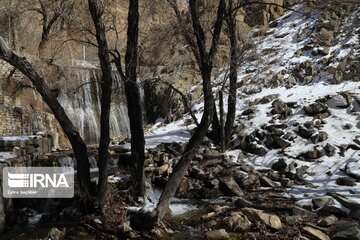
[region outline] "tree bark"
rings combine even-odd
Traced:
[[[127,100],[128,114],[130,122],[131,142],[131,154],[134,165],[133,179],[135,180],[134,193],[134,197],[139,197],[144,195],[145,189],[144,160],[145,162],[145,140],[143,126],[142,106],[139,85],[138,87],[137,80],[138,45],[139,19],[139,11],[138,0],[130,0],[129,3],[127,36],[127,46],[125,58],[125,92]]]
[[[204,32],[201,26],[197,6],[197,0],[190,0],[189,5],[194,33],[196,39],[197,51],[194,55],[197,60],[201,73],[203,82],[204,104],[204,110],[202,118],[198,128],[195,131],[195,132],[190,139],[184,154],[180,159],[169,178],[169,180],[159,200],[155,213],[157,216],[157,221],[161,220],[165,214],[181,182],[190,162],[194,156],[198,148],[201,144],[205,136],[212,121],[214,102],[211,80],[211,73],[213,65],[213,60],[217,50],[225,9],[225,0],[220,0],[219,2],[212,42],[209,52],[207,52],[205,42],[206,40]]]
[[[236,11],[230,13],[226,18],[226,22],[228,27],[230,44],[230,59],[229,82],[228,108],[225,125],[225,149],[229,148],[232,135],[232,132],[235,119],[236,109],[236,103],[237,83],[238,61],[238,42],[236,34]],[[229,10],[233,9],[233,0],[229,0]]]
[[[77,163],[77,174],[83,199],[87,203],[90,201],[90,196],[93,192],[90,175],[90,166],[88,158],[87,147],[80,135],[73,125],[71,121],[66,114],[63,108],[55,96],[46,84],[44,80],[35,70],[32,66],[25,58],[21,58],[8,48],[4,40],[0,36],[0,59],[4,60],[22,72],[30,80],[45,102],[51,110],[71,143]]]
[[[106,38],[105,26],[102,19],[103,9],[99,1],[93,0],[88,1],[90,11],[96,31],[96,37],[98,45],[98,54],[102,73],[101,82],[101,97],[100,101],[101,105],[100,128],[100,142],[98,152],[98,160],[97,164],[99,169],[99,180],[97,188],[97,198],[101,203],[104,198],[106,192],[107,186],[107,176],[108,152],[108,148],[110,141],[110,116],[112,84],[112,71],[110,59],[108,46]]]

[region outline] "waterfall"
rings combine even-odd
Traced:
[[[100,89],[99,85],[101,73],[97,68],[71,67],[66,69],[66,79],[71,87],[68,86],[69,89],[61,91],[58,96],[59,101],[74,124],[87,144],[96,144],[99,142],[100,132]],[[110,133],[111,137],[124,136],[129,134],[129,123],[126,103],[123,90],[123,86],[118,74],[115,70],[113,73],[113,92],[110,116]]]

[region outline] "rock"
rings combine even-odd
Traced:
[[[102,221],[100,219],[96,218],[92,221],[94,221],[94,223],[101,225],[102,223]]]
[[[118,227],[121,232],[126,233],[132,231],[132,229],[129,224],[128,222],[125,222],[123,223]]]
[[[279,230],[283,228],[282,222],[278,216],[271,214],[264,213],[263,211],[252,208],[243,208],[245,209],[241,209],[241,211],[251,222],[259,221],[263,223],[269,227],[274,229]]]
[[[225,229],[218,229],[220,230],[215,230],[206,232],[206,238],[209,240],[225,240],[230,239],[229,235],[226,231]]]
[[[243,193],[239,186],[236,182],[233,177],[229,176],[221,178],[218,180],[220,181],[219,188],[223,193],[225,195],[235,196],[239,196],[239,197],[243,196]]]
[[[308,127],[304,125],[300,125],[298,130],[298,134],[303,138],[308,139],[312,137],[316,132],[317,131],[313,128],[315,127],[313,123],[311,122],[313,124],[309,125],[308,126]]]
[[[254,142],[251,142],[248,147],[249,151],[250,152],[260,156],[265,156],[267,153],[268,152],[266,148],[261,145],[258,144]]]
[[[350,176],[352,178],[357,179],[355,180],[360,181],[360,162],[358,160],[354,159],[350,159],[347,164],[346,163],[345,170],[346,174]]]
[[[284,158],[279,158],[281,159],[277,159],[279,160],[273,164],[271,168],[276,171],[281,171],[285,170],[285,169],[287,166],[287,164]]]
[[[293,215],[296,216],[304,216],[309,217],[313,218],[311,217],[316,217],[316,213],[314,213],[310,211],[298,206],[294,206],[292,210]]]
[[[330,240],[330,237],[318,229],[308,226],[304,227],[303,229],[307,235],[309,235],[312,239],[321,240]]]
[[[282,149],[284,149],[290,146],[291,144],[291,143],[285,140],[278,136],[276,136],[272,138],[274,139],[274,140],[277,145]]]
[[[51,228],[48,234],[48,238],[52,240],[64,240],[65,238],[66,232],[66,228],[64,228],[61,230],[60,230],[56,228]]]
[[[299,224],[299,223],[304,221],[306,219],[302,216],[286,216],[285,219],[286,223],[291,226]]]
[[[326,154],[329,158],[330,157],[334,156],[336,152],[336,148],[332,145],[328,143],[327,143],[324,148],[326,152]]]
[[[323,218],[322,218],[318,221],[318,225],[322,227],[328,227],[333,225],[338,222],[337,216],[336,218],[334,215],[331,215]]]
[[[231,216],[227,218],[225,218],[225,221],[230,230],[235,232],[238,231],[243,231],[249,229],[252,223],[250,222],[246,216],[241,213],[231,213]]]
[[[275,99],[272,103],[273,109],[271,110],[271,114],[276,115],[274,114],[278,114],[281,116],[278,118],[285,120],[283,119],[287,119],[290,115],[291,117],[292,112],[291,108],[288,107],[287,104],[280,99]],[[274,75],[277,76],[279,75]]]
[[[241,115],[247,115],[254,114],[255,113],[255,109],[253,108],[249,108],[247,109],[241,113],[243,114]]]
[[[333,231],[336,233],[332,236],[332,240],[360,240],[360,227],[359,223],[347,221],[339,221],[335,226],[335,230]]]
[[[325,28],[321,28],[318,34],[318,41],[321,46],[329,47],[331,44],[332,39],[333,41],[334,35],[333,31],[328,30]]]
[[[255,174],[250,174],[241,184],[243,188],[248,189],[257,189],[260,185],[259,176]]]
[[[292,188],[294,184],[294,181],[288,178],[284,178],[280,180],[281,185],[286,188]]]
[[[263,187],[270,187],[272,188],[279,187],[279,184],[273,181],[269,178],[265,176],[262,176],[262,174],[259,178],[260,182],[260,185]]]
[[[335,205],[334,199],[333,198],[324,196],[324,197],[313,198],[312,201],[312,203],[315,209],[321,208],[325,206]]]
[[[235,206],[239,208],[251,208],[253,207],[253,203],[241,197],[238,197],[235,201]]]
[[[318,115],[322,113],[328,112],[328,106],[325,104],[320,102],[316,102],[312,104],[311,104],[308,106],[304,106],[304,108],[303,108],[306,114],[310,116],[314,116]]]
[[[205,186],[209,188],[218,188],[219,186],[219,180],[215,178],[213,179],[208,179],[208,180],[204,182]]]
[[[355,201],[349,199],[345,197],[340,194],[331,192],[329,192],[326,194],[332,197],[343,205],[347,208],[353,211],[357,211],[360,210],[360,204]]]
[[[346,208],[339,207],[335,205],[328,205],[316,210],[320,213],[325,214],[333,214],[333,215],[346,217],[348,214],[347,210],[344,209]]]
[[[189,179],[187,178],[183,178],[181,182],[177,191],[176,196],[181,198],[185,198],[189,195],[190,183]]]
[[[341,177],[336,180],[336,184],[342,186],[356,186],[356,181],[354,179],[347,177]]]
[[[190,176],[195,178],[202,179],[205,177],[205,172],[197,166],[195,165],[193,166],[192,167],[189,173]]]
[[[296,169],[295,178],[300,181],[304,181],[305,177],[306,173],[307,175],[308,166],[300,166],[300,167]]]

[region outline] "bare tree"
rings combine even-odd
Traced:
[[[98,152],[98,160],[97,164],[99,169],[99,180],[97,188],[97,196],[99,201],[101,202],[105,195],[107,187],[107,176],[108,152],[108,148],[110,141],[110,115],[112,87],[112,71],[110,59],[108,46],[106,38],[105,26],[102,19],[104,13],[103,8],[100,1],[94,0],[89,0],[88,2],[90,11],[96,31],[96,38],[98,45],[98,54],[102,73],[101,80],[101,97],[100,101],[101,105],[100,128],[100,142]]]
[[[132,163],[134,164],[132,176],[135,181],[133,182],[134,186],[134,191],[133,196],[138,197],[143,196],[145,191],[145,177],[144,172],[145,150],[145,140],[143,126],[143,121],[142,106],[140,92],[137,80],[138,54],[139,23],[139,5],[138,0],[129,0],[128,22],[126,51],[125,58],[125,71],[123,70],[120,51],[116,50],[112,52],[113,58],[119,73],[125,84],[125,91],[128,109],[128,114],[130,122],[131,142],[131,149]]]
[[[225,7],[225,0],[219,0],[216,19],[214,26],[213,35],[210,48],[208,51],[206,47],[206,37],[200,21],[198,6],[199,1],[195,0],[189,0],[189,7],[192,23],[193,33],[186,32],[186,27],[179,10],[176,1],[168,0],[175,13],[179,22],[183,36],[190,46],[199,67],[201,73],[202,79],[204,99],[204,112],[199,126],[191,137],[184,153],[175,167],[164,190],[161,195],[156,210],[151,214],[156,216],[157,221],[161,220],[169,206],[171,201],[177,190],[190,162],[194,156],[198,148],[201,144],[207,132],[212,120],[214,101],[211,80],[212,71],[214,58],[217,51],[221,31],[223,22],[223,17],[226,10]]]

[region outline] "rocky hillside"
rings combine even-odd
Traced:
[[[239,78],[236,127],[231,149],[222,155],[207,138],[197,153],[177,193],[178,198],[202,199],[207,203],[197,205],[201,213],[190,207],[180,214],[174,209],[172,215],[196,228],[188,236],[212,239],[360,239],[359,215],[360,211],[360,124],[360,86],[358,77],[359,41],[359,8],[309,8],[303,5],[298,5],[295,12],[287,12],[283,17],[271,23],[267,31],[253,30],[253,46],[243,56]],[[195,127],[189,115],[185,115],[182,119],[169,124],[158,122],[146,138],[148,148],[147,171],[156,187],[162,188],[190,135],[191,129]],[[195,101],[194,110],[200,119],[203,107],[201,101]],[[158,199],[153,196],[147,204],[147,208],[152,208]],[[221,74],[213,85],[222,84]],[[184,229],[173,226],[176,235]],[[191,92],[197,91],[195,86]],[[172,143],[175,138],[178,143]]]

